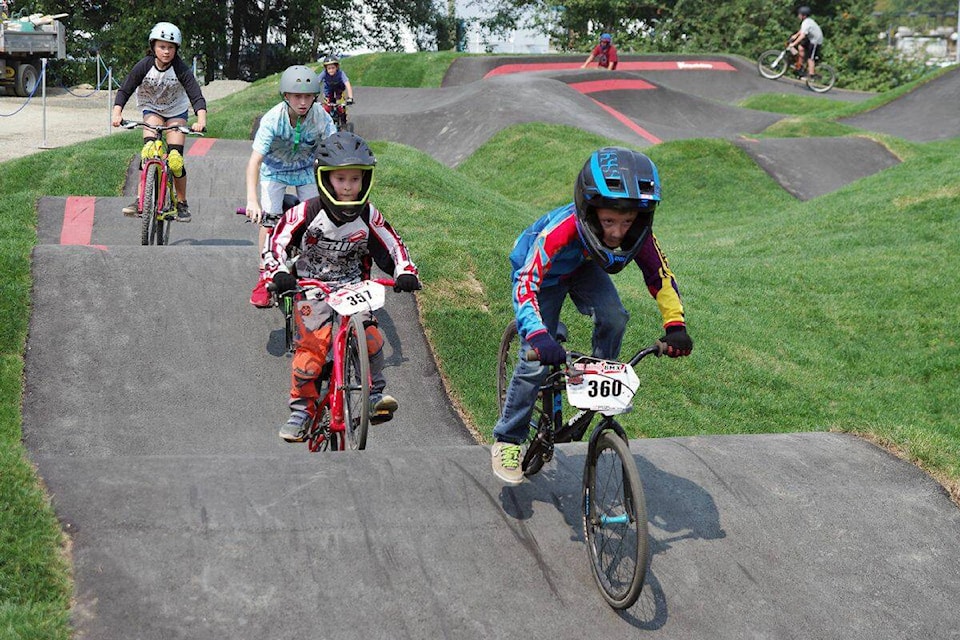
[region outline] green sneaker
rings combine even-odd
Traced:
[[[521,484],[523,480],[523,472],[521,466],[522,446],[504,442],[497,442],[491,447],[493,473],[500,479],[508,484],[517,485]]]

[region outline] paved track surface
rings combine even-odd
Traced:
[[[249,142],[209,141],[188,163],[194,223],[174,226],[172,247],[139,247],[139,221],[119,214],[136,188],[130,181],[125,198],[43,198],[40,203],[23,415],[25,440],[71,541],[77,590],[73,618],[78,637],[94,639],[654,637],[888,638],[957,637],[960,615],[953,602],[960,589],[960,514],[941,489],[917,469],[854,437],[828,433],[638,440],[630,444],[645,483],[654,554],[643,595],[637,605],[621,616],[602,603],[586,564],[578,507],[584,445],[564,445],[542,475],[516,488],[503,488],[490,474],[488,449],[476,445],[449,404],[417,318],[413,296],[391,294],[380,318],[386,334],[389,390],[402,402],[394,422],[372,428],[368,451],[318,455],[276,439],[290,372],[276,310],[254,310],[246,301],[255,276],[254,228],[234,215]],[[439,160],[455,165],[500,127],[538,114],[637,144],[650,142],[600,104],[606,93],[618,112],[640,116],[650,108],[631,106],[623,89],[594,91],[596,77],[560,69],[522,80],[505,75],[433,91],[358,90],[357,131],[370,137],[375,120],[383,137],[435,150]],[[677,120],[704,135],[732,136],[724,117],[738,117],[726,101],[683,91],[691,75],[629,75],[604,78],[656,87],[632,91],[645,101],[658,90],[681,107],[699,106]],[[789,141],[742,142],[757,159],[796,152]],[[642,123],[657,135],[687,137],[688,130],[649,115]],[[869,146],[844,159],[866,155],[882,169]],[[747,76],[727,70],[723,87]]]

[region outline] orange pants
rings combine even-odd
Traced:
[[[294,310],[295,330],[290,396],[290,407],[298,409],[309,409],[318,398],[319,394],[316,383],[327,360],[333,336],[335,313],[325,302],[314,300],[296,301]],[[358,314],[365,326],[366,341],[371,365],[372,392],[381,392],[385,384],[382,372],[383,366],[382,348],[384,340],[377,326],[375,317],[370,313]]]

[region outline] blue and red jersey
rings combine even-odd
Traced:
[[[545,214],[524,231],[515,242],[510,258],[512,268],[513,298],[519,332],[524,338],[545,328],[540,312],[537,297],[541,289],[559,284],[587,262],[591,257],[577,230],[575,205],[571,203]],[[647,236],[634,260],[641,270],[647,288],[658,304],[665,327],[685,325],[683,307],[677,282],[653,233]]]

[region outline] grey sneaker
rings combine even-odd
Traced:
[[[521,466],[521,456],[522,446],[504,442],[495,442],[491,449],[493,473],[500,479],[508,484],[517,485],[523,483],[523,472]]]
[[[393,414],[398,408],[398,403],[396,399],[389,395],[379,394],[371,394],[370,399],[370,415],[369,420],[371,424],[380,424],[388,421],[393,418]]]
[[[177,210],[177,221],[187,223],[191,221],[191,214],[189,210],[188,206],[186,202],[178,202],[176,206]]]
[[[141,215],[141,212],[139,208],[139,199],[135,199],[130,205],[124,207],[122,210],[123,216],[134,217]]]
[[[279,437],[288,442],[303,442],[306,438],[306,430],[310,420],[310,416],[306,411],[298,410],[293,410],[287,422],[280,427],[279,433]]]

